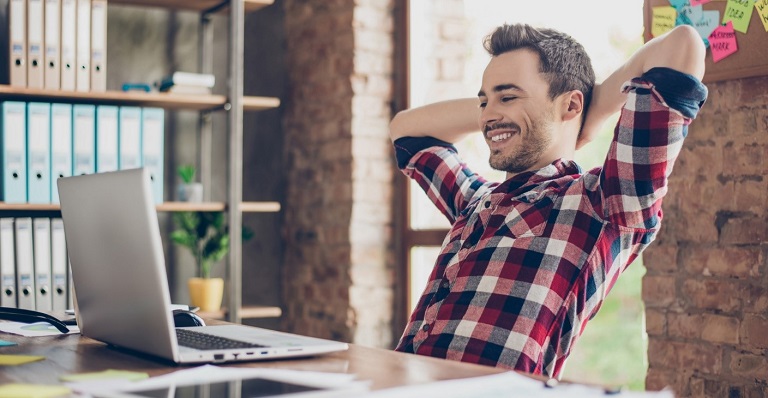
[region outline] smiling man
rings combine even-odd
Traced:
[[[596,84],[590,59],[580,44],[562,32],[520,24],[501,26],[484,41],[491,58],[485,70],[477,99],[460,99],[432,104],[398,113],[389,126],[400,169],[419,184],[452,225],[425,288],[396,349],[400,351],[508,368],[558,378],[566,359],[588,321],[596,312],[621,273],[655,238],[662,220],[661,200],[667,190],[667,179],[691,122],[708,96],[703,83],[705,48],[695,29],[684,25],[646,43],[625,64],[600,84]],[[490,149],[490,166],[506,172],[505,182],[490,182],[469,170],[452,144],[475,132],[482,132]],[[572,161],[575,150],[592,139],[606,119],[616,112],[622,112],[603,167],[585,171]]]

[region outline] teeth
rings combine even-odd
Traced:
[[[503,133],[492,137],[491,140],[492,142],[496,142],[504,140],[512,137],[512,134],[510,133]]]

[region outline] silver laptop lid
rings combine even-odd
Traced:
[[[57,179],[61,209],[77,304],[79,326],[83,335],[104,342],[165,358],[177,362],[178,350],[172,317],[163,250],[156,211],[152,195],[149,175],[144,168],[61,178]]]

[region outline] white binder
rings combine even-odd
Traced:
[[[55,103],[51,105],[51,191],[51,203],[59,203],[58,187],[56,182],[58,178],[67,177],[72,176],[72,105]]]
[[[76,79],[76,91],[81,91],[85,92],[90,91],[90,82],[91,32],[91,4],[90,0],[77,0],[76,60],[77,64]]]
[[[37,311],[52,311],[52,298],[51,294],[52,286],[51,272],[52,274],[51,255],[51,222],[49,218],[33,218],[33,255],[36,293],[35,300]]]
[[[68,307],[67,297],[68,293],[68,277],[67,273],[68,265],[68,260],[63,222],[62,218],[55,218],[51,220],[51,253],[52,275],[52,311],[65,311]]]
[[[119,111],[119,170],[138,168],[142,166],[141,147],[141,107],[120,106]]]
[[[31,310],[35,310],[35,296],[33,250],[33,240],[32,219],[28,217],[15,219],[15,238],[16,260],[17,290],[17,303],[19,308]]]
[[[164,198],[163,184],[164,176],[164,109],[160,108],[155,108],[147,107],[142,109],[142,149],[143,165],[149,172],[152,181],[152,185],[155,203],[159,204],[163,202]]]
[[[29,102],[27,106],[27,156],[28,162],[27,175],[28,203],[45,204],[50,203],[51,199],[50,191],[51,185],[51,181],[50,172],[51,168],[50,155],[50,103],[45,103]]]
[[[9,26],[9,55],[10,85],[18,87],[27,87],[26,42],[26,0],[10,0],[7,17]]]
[[[2,151],[2,185],[0,189],[0,200],[9,203],[27,203],[27,180],[26,173],[27,169],[26,148],[26,106],[25,102],[7,101],[0,106],[2,113],[0,120],[0,151]]]
[[[60,49],[61,57],[61,82],[61,90],[75,91],[76,87],[76,41],[77,17],[76,0],[61,0],[61,45]]]
[[[44,88],[44,70],[43,66],[44,62],[44,16],[43,9],[44,5],[43,0],[27,0],[27,87],[34,88]]]
[[[44,56],[44,88],[51,90],[59,90],[61,76],[60,63],[61,55],[60,57],[61,9],[61,0],[45,0],[44,15],[45,24],[44,33],[44,41],[45,45]]]
[[[80,175],[91,174],[95,172],[95,106],[91,105],[77,104],[73,106],[73,175]]]
[[[14,236],[14,218],[0,218],[0,288],[2,289],[0,301],[0,306],[13,308],[17,307],[16,290],[15,257]]]
[[[100,105],[96,109],[96,173],[118,170],[118,109],[116,106]]]
[[[107,0],[91,0],[92,4],[91,11],[91,91],[101,92],[106,91],[106,73],[107,59],[106,61],[107,52],[106,48],[107,44]]]

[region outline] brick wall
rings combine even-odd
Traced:
[[[375,346],[390,347],[393,338],[391,330],[393,302],[392,210],[393,162],[388,133],[392,97],[393,39],[393,0],[286,0],[283,4],[285,12],[286,58],[289,91],[285,99],[284,129],[287,182],[284,227],[285,260],[283,269],[284,329],[304,334]]]
[[[664,204],[664,223],[658,239],[646,252],[644,257],[647,273],[643,282],[643,298],[645,303],[649,338],[647,388],[654,391],[669,385],[681,397],[768,397],[768,76],[708,84],[710,95],[698,118],[694,121],[670,180],[670,189]]]

